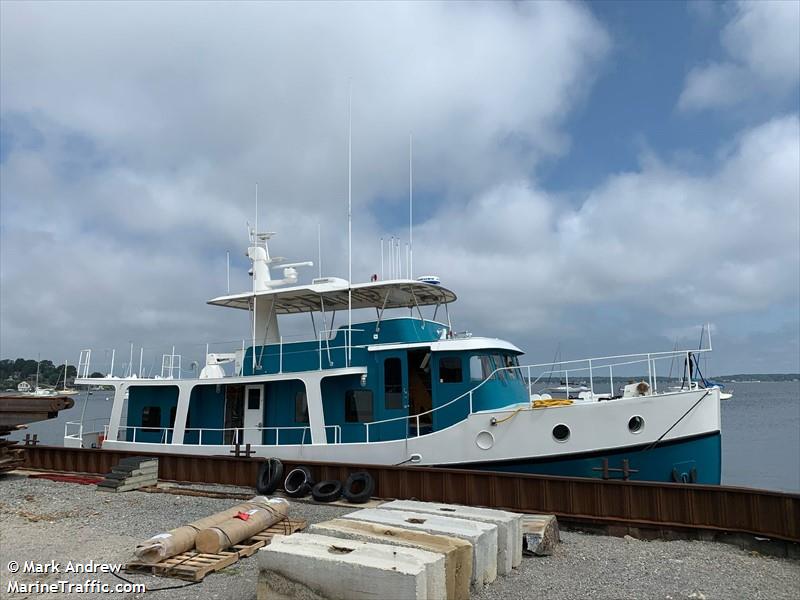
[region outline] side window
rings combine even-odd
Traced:
[[[462,361],[460,357],[443,357],[439,359],[439,371],[440,383],[459,383],[463,381],[462,365]]]
[[[306,391],[297,392],[295,396],[295,415],[294,420],[298,423],[309,423],[309,418],[307,400]]]
[[[487,355],[474,355],[470,357],[470,378],[474,381],[481,381],[489,378],[495,370],[491,357]]]
[[[492,363],[491,357],[487,355],[480,356],[482,369],[482,379],[488,379],[492,374],[494,370],[494,367]]]
[[[384,395],[385,409],[392,410],[403,408],[402,395],[402,364],[400,358],[389,358],[384,361]]]
[[[161,427],[161,408],[157,406],[147,406],[143,408],[142,415],[142,427],[149,431],[155,431]]]
[[[469,365],[470,371],[470,379],[473,381],[481,381],[483,378],[483,371],[482,364],[480,356],[474,355],[470,357]]]
[[[260,408],[261,396],[261,388],[251,388],[248,390],[247,403],[247,408],[250,410],[257,410]]]
[[[345,422],[369,422],[373,420],[373,394],[371,390],[347,390],[345,397]]]

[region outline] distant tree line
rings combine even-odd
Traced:
[[[64,386],[64,362],[58,365],[49,360],[43,360],[39,361],[31,359],[19,358],[15,359],[0,359],[0,389],[16,388],[19,383],[26,381],[33,387],[36,381],[37,363],[39,371],[39,386]],[[66,372],[66,384],[71,386],[77,374],[76,366],[68,365]],[[102,377],[103,373],[93,372],[91,377]]]

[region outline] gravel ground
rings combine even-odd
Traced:
[[[476,600],[539,598],[555,599],[688,598],[797,598],[800,594],[800,561],[767,557],[724,544],[690,541],[643,541],[562,531],[562,542],[552,557],[524,558],[520,568],[472,596]],[[8,561],[58,562],[63,566],[67,561],[124,563],[131,558],[134,545],[145,538],[208,515],[237,503],[233,500],[133,492],[117,494],[97,492],[93,486],[59,483],[11,474],[0,478],[0,598],[50,597],[95,597],[99,594],[8,594],[8,581],[15,579],[20,582],[98,579],[111,585],[119,582],[111,575],[45,574],[9,574]],[[206,598],[254,600],[257,569],[256,557],[241,560],[197,585],[162,592],[162,597],[177,600]],[[353,508],[325,506],[304,502],[292,502],[290,514],[316,523],[348,513]],[[184,585],[180,580],[125,574],[130,581],[145,583],[151,591],[148,597],[158,598],[155,588]],[[193,487],[248,493],[247,489],[205,485]],[[144,594],[116,594],[124,598],[139,598]]]

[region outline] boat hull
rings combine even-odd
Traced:
[[[683,481],[719,484],[721,471],[719,389],[687,391],[662,395],[534,409],[527,407],[485,411],[470,414],[465,420],[438,432],[396,440],[360,443],[253,445],[249,449],[257,456],[287,460],[389,465],[407,464],[597,478],[608,477],[623,478],[624,460],[628,460],[628,479],[654,481]],[[231,445],[163,444],[115,441],[113,431],[104,447],[116,450],[193,454],[230,455]],[[567,439],[556,439],[558,429],[568,429]]]
[[[653,447],[650,444],[598,451],[577,455],[536,458],[446,466],[470,469],[555,476],[596,478],[605,476],[610,479],[623,479],[623,461],[628,460],[628,480],[655,481],[672,481],[715,485],[720,484],[721,463],[721,436],[718,431],[706,434],[660,443]],[[604,465],[609,468],[604,475]]]

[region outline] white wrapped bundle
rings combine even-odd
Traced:
[[[249,501],[196,521],[184,526],[154,536],[136,546],[134,553],[140,561],[153,564],[186,551],[194,548],[197,532],[212,527],[229,519],[242,512],[273,506],[275,502],[263,496],[256,496]]]

